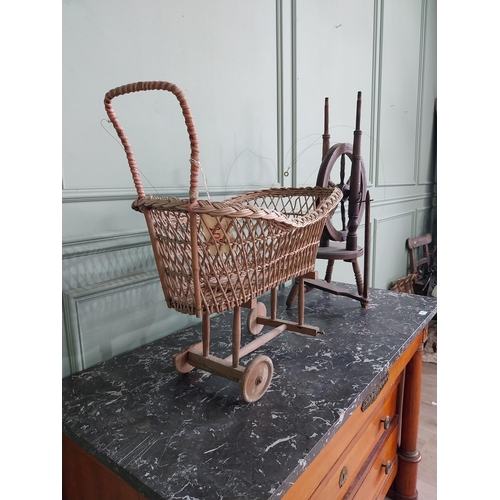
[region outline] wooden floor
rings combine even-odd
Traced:
[[[417,486],[418,496],[418,500],[437,500],[437,364],[424,362],[422,373],[422,386],[420,412],[420,418],[418,442],[418,448],[422,456],[422,458],[419,464]],[[389,500],[387,496],[385,500]]]

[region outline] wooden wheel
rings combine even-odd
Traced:
[[[272,360],[268,357],[263,355],[259,355],[249,362],[240,381],[240,390],[242,398],[249,403],[254,402],[261,398],[267,390],[270,384],[273,374],[273,365]]]
[[[346,222],[346,205],[348,206],[350,191],[350,167],[352,166],[353,150],[352,144],[348,143],[337,143],[329,149],[323,159],[318,173],[316,185],[323,187],[331,187],[335,185],[341,189],[343,193],[343,197],[340,203],[342,226],[340,229],[336,229],[333,224],[334,209],[331,219],[326,219],[325,226],[323,232],[323,237],[335,241],[345,241],[348,229]],[[366,172],[363,160],[364,159],[360,158],[360,185],[358,197],[359,206],[358,223],[362,220],[366,198],[367,184]],[[340,182],[336,182],[332,177],[332,173],[334,167],[340,171]]]
[[[189,350],[202,350],[202,342],[200,342],[191,346],[183,351],[179,353],[172,356],[172,359],[174,367],[179,373],[187,373],[195,368],[195,367],[188,363],[188,354]]]
[[[247,331],[253,335],[257,335],[262,329],[264,325],[256,323],[257,317],[266,317],[267,311],[265,304],[261,302],[257,302],[257,306],[249,311],[247,319]]]

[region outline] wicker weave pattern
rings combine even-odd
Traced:
[[[314,270],[316,255],[325,220],[341,200],[343,192],[336,187],[277,188],[251,192],[219,202],[198,200],[198,143],[187,101],[179,88],[169,82],[140,82],[119,87],[108,92],[105,97],[105,108],[123,144],[138,196],[132,207],[145,214],[162,286],[168,306],[184,313],[199,316],[222,312],[240,305],[289,280]],[[145,195],[130,144],[111,106],[113,97],[141,90],[168,90],[176,96],[182,108],[191,146],[189,199],[151,197]]]
[[[201,201],[193,210],[197,215],[197,242],[199,258],[201,294],[204,312],[217,313],[242,304],[276,286],[298,276],[314,270],[317,250],[325,218],[334,208],[342,196],[333,189],[325,188],[284,188],[254,192],[232,198],[224,202],[210,203]],[[188,314],[196,314],[193,275],[191,267],[192,253],[189,219],[186,207],[189,200],[178,200],[173,211],[170,199],[148,197],[135,203],[137,208],[148,207],[153,219],[158,250],[161,256],[162,269],[169,292],[168,305],[179,311]],[[211,217],[207,222],[206,215]]]

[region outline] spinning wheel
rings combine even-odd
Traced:
[[[351,177],[353,158],[353,146],[348,143],[337,143],[329,149],[323,159],[318,173],[316,185],[324,187],[331,187],[335,185],[342,190],[343,197],[340,203],[341,215],[341,229],[335,229],[333,222],[333,217],[338,206],[334,210],[330,219],[326,219],[325,226],[323,232],[323,240],[341,241],[345,241],[347,236],[346,213],[346,203],[349,203],[351,186]],[[366,170],[361,157],[359,162],[360,178],[358,193],[356,197],[358,206],[358,220],[361,221],[364,213],[367,190]],[[349,176],[346,182],[346,156],[350,163]],[[337,175],[338,170],[340,173],[340,182],[336,183],[333,179],[333,175]],[[337,164],[340,158],[340,166]]]
[[[317,254],[317,259],[326,259],[328,262],[324,280],[312,279],[304,280],[305,291],[317,288],[338,295],[346,296],[359,301],[364,308],[368,307],[368,288],[370,232],[370,197],[367,188],[367,177],[364,163],[360,154],[362,133],[360,129],[361,105],[361,92],[358,92],[357,100],[356,121],[353,144],[345,143],[338,143],[330,148],[329,142],[330,136],[328,132],[328,98],[325,99],[325,127],[323,137],[323,157],[317,178],[317,186],[328,187],[335,185],[343,191],[343,197],[340,203],[341,213],[341,228],[335,228],[333,221],[335,209],[332,213],[332,218],[326,220]],[[330,283],[335,260],[341,260],[352,263],[358,293],[352,293],[344,287]],[[362,219],[365,214],[365,250],[357,245],[357,229]],[[291,307],[298,293],[299,284],[296,280],[286,301],[287,307]],[[364,280],[357,259],[364,255]],[[340,182],[336,183],[331,177],[339,170]],[[346,175],[346,157],[350,164],[350,172]],[[346,220],[346,203],[347,205],[347,223]]]

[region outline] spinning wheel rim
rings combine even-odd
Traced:
[[[345,241],[342,231],[336,229],[333,224],[332,220],[338,206],[342,204],[348,202],[348,192],[345,187],[348,183],[348,181],[342,186],[330,180],[331,173],[337,161],[344,155],[350,160],[352,166],[353,150],[353,145],[349,143],[337,143],[329,149],[323,159],[318,173],[316,185],[322,187],[329,187],[335,185],[343,190],[344,194],[343,200],[335,208],[332,213],[332,217],[326,219],[323,231],[323,236],[334,241]],[[360,171],[360,190],[361,198],[359,204],[359,209],[358,220],[360,223],[364,215],[367,186],[367,179],[365,166],[362,157],[359,159]],[[349,221],[347,221],[346,232],[349,226]]]
[[[270,385],[273,374],[273,364],[271,359],[267,356],[263,355],[259,355],[250,361],[247,365],[240,383],[240,390],[242,398],[249,403],[259,400],[265,393]]]

